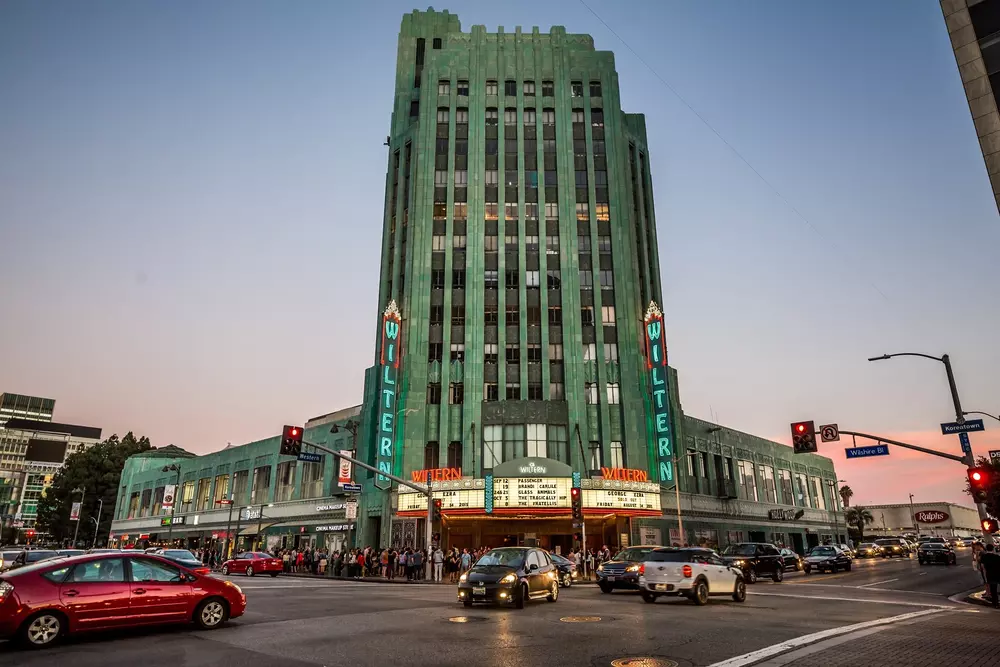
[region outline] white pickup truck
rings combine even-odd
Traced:
[[[673,547],[663,547],[652,550],[646,557],[639,570],[639,586],[643,602],[652,603],[659,597],[664,595],[685,596],[697,605],[706,605],[710,596],[729,595],[738,603],[746,600],[746,586],[742,571],[726,564],[714,550],[694,547],[681,548]]]

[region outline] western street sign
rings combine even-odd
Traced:
[[[969,437],[967,433],[963,432],[959,434],[959,438],[961,445],[962,452],[966,454],[971,454],[971,446]]]
[[[839,428],[837,424],[830,424],[826,425],[820,425],[821,442],[834,442],[839,441]]]
[[[297,460],[306,462],[310,462],[317,463],[322,462],[323,456],[319,454],[306,452],[300,452],[297,457]]]
[[[941,424],[942,434],[946,435],[967,432],[976,432],[985,430],[983,419],[976,419],[974,420],[967,420],[961,424],[954,422]]]
[[[342,487],[344,491],[349,492],[360,493],[362,490],[362,485],[358,484],[345,483]]]
[[[866,447],[846,448],[845,450],[847,459],[868,457],[885,455],[889,455],[888,445],[878,445],[876,446]]]
[[[991,450],[988,452],[991,460],[994,464],[1000,464],[1000,450]]]

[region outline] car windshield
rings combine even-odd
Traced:
[[[615,556],[614,560],[633,562],[639,562],[645,559],[648,554],[654,549],[650,547],[648,548],[629,548],[620,552]]]
[[[561,565],[569,564],[569,560],[559,555],[550,553],[550,557],[554,563]]]
[[[876,540],[875,544],[882,546],[897,546],[901,544],[901,541],[897,539],[883,539],[879,540]]]
[[[189,560],[198,560],[190,551],[186,550],[164,550],[162,554],[163,555],[170,558],[175,558]]]
[[[735,545],[729,545],[723,550],[722,555],[727,556],[753,556],[756,552],[756,545],[752,544],[737,544]]]
[[[503,566],[515,568],[519,567],[524,563],[525,552],[520,549],[501,548],[492,550],[480,558],[476,565],[485,567],[492,566]]]
[[[874,543],[864,543],[860,545],[859,544],[859,549],[869,549],[876,545],[872,544]]]
[[[56,557],[60,555],[54,551],[27,551],[26,562],[32,563]]]
[[[826,546],[819,547],[815,547],[809,551],[809,556],[832,556],[836,554],[836,550],[832,547]]]

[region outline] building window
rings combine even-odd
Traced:
[[[485,184],[488,186],[494,186],[494,187],[498,185],[498,170],[487,170],[484,176]]]
[[[251,493],[250,504],[259,504],[269,502],[270,498],[269,496],[271,469],[270,465],[255,468],[253,472],[253,479]]]
[[[464,108],[460,108],[456,110],[456,114],[455,118],[456,124],[468,124],[469,120],[469,116],[468,109]]]
[[[537,252],[539,248],[539,237],[536,235],[525,235],[525,246],[527,251]]]
[[[546,435],[546,424],[527,424],[527,457],[533,457],[548,458]]]
[[[610,253],[612,249],[611,246],[611,237],[608,235],[599,235],[598,238],[599,252],[604,253]]]
[[[489,234],[484,237],[484,250],[487,252],[498,252],[498,236],[494,234]]]
[[[275,501],[278,502],[288,501],[292,499],[295,485],[295,467],[296,461],[286,461],[277,465],[277,482],[275,494]]]
[[[464,343],[451,343],[450,356],[451,361],[464,361],[464,352],[465,350]]]
[[[594,310],[593,306],[588,305],[581,307],[581,325],[585,327],[595,325],[594,314]]]
[[[554,81],[542,81],[542,95],[548,97],[554,97]]]
[[[597,203],[595,206],[596,213],[596,217],[598,221],[610,221],[609,209],[609,205],[606,203]]]
[[[589,270],[580,271],[580,290],[593,290],[593,272]],[[593,324],[593,319],[591,316],[591,324]]]
[[[488,343],[484,345],[484,363],[489,364],[496,364],[498,360],[498,345],[495,343]]]
[[[613,289],[614,283],[613,271],[609,270],[601,270],[599,274],[601,289],[606,290]]]
[[[518,364],[520,361],[520,348],[518,344],[507,344],[505,350],[505,359],[507,364]]]
[[[487,289],[496,289],[498,286],[498,271],[494,269],[484,270],[484,284]],[[496,241],[496,237],[486,237],[489,238],[493,238],[494,242]]]
[[[453,441],[448,444],[447,459],[447,468],[462,470],[462,443],[457,441]]]
[[[450,95],[450,81],[446,80],[439,80],[438,89],[438,95]],[[439,114],[439,122],[441,122],[440,119],[440,111]],[[444,121],[447,122],[447,117]]]
[[[323,493],[323,464],[318,462],[300,462],[301,470],[301,498],[305,499],[322,497]]]
[[[578,221],[585,221],[585,222],[590,220],[589,208],[589,204],[585,203],[576,203],[576,217]]]
[[[545,125],[551,126],[555,124],[556,118],[555,111],[551,109],[544,109],[542,113],[542,124]]]
[[[525,425],[521,424],[508,424],[503,426],[503,452],[504,460],[513,460],[525,457]]]
[[[615,405],[620,403],[620,389],[618,383],[612,383],[608,382],[606,387],[607,399],[608,404]]]
[[[233,481],[233,498],[234,504],[238,506],[248,504],[249,478],[249,470],[242,470],[234,472]]]
[[[498,95],[498,84],[496,80],[487,80],[486,83],[486,91],[485,91],[487,95]]]
[[[491,402],[499,400],[498,393],[498,385],[495,383],[484,383],[484,400]]]
[[[611,455],[610,467],[617,468],[626,468],[624,453],[623,443],[619,441],[611,441],[610,446],[610,457]]]
[[[442,251],[446,250],[447,245],[446,241],[446,237],[443,235],[433,235],[432,240],[432,251]]]
[[[484,324],[489,325],[498,325],[498,313],[496,304],[484,305]]]
[[[453,405],[461,405],[464,401],[464,383],[450,383],[449,388],[449,403]]]
[[[559,361],[563,359],[563,344],[549,344],[548,349],[548,353],[550,361]]]
[[[483,469],[491,469],[503,462],[502,433],[502,426],[498,425],[485,426],[483,432]]]
[[[603,110],[599,108],[594,108],[591,112],[591,122],[593,127],[598,128],[604,128],[604,121]]]
[[[439,468],[439,444],[435,441],[430,441],[425,445],[424,458],[424,469],[429,470]]]
[[[513,304],[506,305],[505,320],[505,324],[509,326],[517,326],[520,322],[518,305]]]
[[[586,404],[591,405],[598,405],[598,386],[596,382],[587,382],[585,385],[585,394]]]
[[[581,124],[585,122],[585,113],[581,110],[576,110],[571,113],[571,119],[572,123],[577,124],[577,123]]]
[[[528,344],[527,349],[527,359],[529,363],[536,362],[534,363],[541,362],[542,359],[541,348],[540,344]]]
[[[605,325],[614,325],[616,321],[615,318],[615,306],[602,306],[601,310],[602,314],[602,323]]]
[[[505,80],[505,96],[516,96],[517,93],[516,88],[516,81],[512,80]]]
[[[430,307],[430,325],[440,325],[443,321],[443,306],[439,305],[435,305]]]
[[[530,289],[536,289],[540,287],[539,280],[539,271],[532,270],[532,271],[525,271],[526,287]]]
[[[535,96],[535,83],[532,81],[525,81],[523,84],[523,94],[526,96]]]
[[[572,97],[577,98],[583,97],[583,85],[582,81],[571,81],[571,93]]]
[[[556,235],[546,236],[546,255],[559,255],[559,237]],[[548,208],[549,204],[546,204],[546,208]]]
[[[506,400],[520,400],[520,384],[517,382],[509,382],[506,386]]]
[[[453,248],[466,248],[467,237],[464,235],[453,235]],[[456,212],[457,210],[458,204],[456,204]],[[460,217],[465,218],[464,214]],[[456,218],[460,216],[456,216]]]
[[[523,113],[523,123],[526,125],[536,125],[536,113],[534,109],[525,109]]]
[[[551,269],[547,271],[547,285],[548,289],[559,289],[561,286],[561,272],[557,269]]]
[[[452,287],[458,289],[463,289],[465,286],[465,280],[466,272],[463,270],[454,270],[452,273]],[[604,274],[603,270],[601,273]]]
[[[812,503],[808,492],[806,475],[801,473],[796,473],[795,477],[797,497],[798,495],[799,504],[804,507],[815,507]]]
[[[740,498],[757,503],[759,499],[754,470],[753,462],[743,460],[739,460],[737,464],[741,484],[740,493]]]
[[[781,504],[794,505],[794,494],[792,482],[792,476],[790,471],[785,469],[779,469],[779,483],[781,491]]]
[[[604,343],[604,357],[606,362],[618,362],[618,348],[617,343]]]
[[[435,186],[443,187],[448,185],[448,172],[445,170],[435,170]]]
[[[429,383],[427,387],[427,404],[438,405],[441,401],[441,387],[440,383]]]
[[[505,277],[505,284],[508,289],[517,289],[519,286],[519,272],[515,269],[513,270],[507,270]]]
[[[445,284],[445,280],[444,276],[445,272],[441,269],[432,270],[432,281],[431,285],[433,289],[443,289]]]
[[[561,382],[551,382],[549,386],[550,386],[549,395],[550,393],[550,400],[565,400],[564,388],[564,384]]]
[[[541,324],[541,317],[540,313],[541,311],[540,307],[536,306],[527,306],[527,322],[529,326],[536,325],[536,326]]]
[[[821,481],[819,477],[810,477],[812,495],[816,502],[814,507],[821,510],[826,510],[826,503]]]
[[[464,305],[456,305],[452,307],[451,323],[455,326],[464,326],[465,322],[465,309]]]
[[[597,472],[602,466],[602,459],[600,442],[596,441],[589,442],[590,458],[590,469]]]
[[[498,126],[498,112],[496,108],[491,108],[486,110],[485,116],[486,126]]]
[[[457,95],[467,97],[469,94],[469,84],[468,80],[458,80],[457,85]]]
[[[583,345],[583,357],[584,361],[597,361],[596,347],[596,343],[588,343]]]
[[[590,97],[602,97],[601,81],[590,81],[589,87],[590,89]]]

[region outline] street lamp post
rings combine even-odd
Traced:
[[[100,527],[100,521],[103,509],[103,498],[98,498],[99,508],[98,514],[95,523],[95,531],[92,546],[92,548],[96,548],[99,535]]]
[[[354,419],[350,419],[343,425],[334,423],[329,431],[334,434],[338,433],[342,430],[349,432],[352,437],[352,451],[351,456],[357,456],[357,444],[358,432],[360,427],[360,423]],[[353,548],[353,542],[354,532],[350,526],[350,521],[348,521],[346,548],[349,549]],[[355,523],[358,521],[355,518]]]
[[[839,519],[837,507],[838,507],[838,502],[837,483],[846,483],[846,480],[827,480],[828,484],[830,485],[834,507],[835,531],[835,541],[838,547],[840,543],[839,538]],[[846,531],[846,519],[845,521],[845,533]]]
[[[914,532],[916,537],[919,538],[919,527],[917,521],[916,515],[914,511],[913,502],[914,494],[910,493],[909,496],[911,515],[914,527]]]
[[[264,516],[264,511],[265,505],[262,503],[260,506],[260,511],[258,519],[258,524],[257,539],[259,548],[263,550],[262,527],[262,523]],[[265,506],[269,508],[273,507],[273,503],[270,503]]]
[[[75,529],[74,534],[73,548],[76,548],[78,535],[79,531],[80,522],[78,513],[76,520],[76,525]],[[72,490],[72,493],[79,493],[80,495],[81,513],[83,501],[85,494],[85,488],[81,487],[77,487]]]
[[[171,519],[168,528],[168,547],[172,547],[172,530],[177,507],[180,499],[180,488],[181,468],[178,464],[174,463],[162,468],[162,472],[176,471],[176,478],[174,494],[174,501],[171,510]]]

